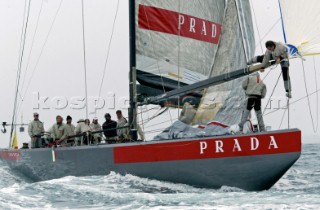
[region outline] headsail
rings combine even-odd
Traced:
[[[320,21],[320,5],[318,0],[310,0],[306,1],[296,0],[279,0],[283,25],[285,41],[286,43],[291,45],[291,50],[293,50],[293,55],[296,50],[298,50],[300,54],[304,56],[320,54],[320,25],[318,24]]]
[[[247,58],[252,57],[254,52],[254,40],[253,33],[254,35],[249,1],[235,0],[228,1],[226,10],[225,19],[223,23],[224,27],[223,29],[219,46],[213,67],[210,76],[216,76],[242,68],[246,66]],[[245,96],[243,91],[240,87],[243,79],[237,79],[237,80],[209,88],[205,92],[201,104],[198,109],[196,116],[194,120],[194,124],[205,124],[213,119],[229,125],[239,123],[243,108],[243,103],[245,100]]]
[[[139,83],[144,85],[162,90],[171,90],[183,86],[207,79],[210,73],[214,60],[221,34],[223,17],[224,19],[225,0],[190,0],[186,1],[168,0],[163,1],[155,0],[137,0],[136,8],[137,38],[136,42],[137,48],[137,79]]]

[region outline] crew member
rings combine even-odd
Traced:
[[[85,119],[85,124],[89,126],[90,126],[90,120],[89,119]]]
[[[117,134],[118,138],[120,141],[129,139],[129,134],[128,123],[127,119],[123,117],[121,110],[117,110],[116,112],[117,118]]]
[[[65,140],[61,138],[64,137],[66,132],[65,129],[65,124],[63,122],[63,118],[59,115],[57,116],[56,117],[56,123],[50,128],[48,132],[50,133],[52,138],[54,139],[52,140],[59,142],[63,140]]]
[[[193,121],[195,114],[196,116],[196,111],[194,107],[191,103],[187,102],[185,102],[182,109],[181,113],[179,117],[179,120],[184,123],[190,125],[192,124],[192,119]]]
[[[111,115],[108,113],[106,113],[105,116],[106,121],[103,123],[102,127],[104,131],[104,134],[108,143],[111,143],[116,141],[117,139],[117,122],[111,120]]]
[[[92,123],[90,125],[91,129],[93,132],[97,131],[101,131],[102,129],[101,125],[98,122],[98,118],[95,117],[92,121]],[[95,133],[93,134],[93,138],[95,142],[96,143],[100,143],[102,138],[102,134],[101,132],[99,133]]]
[[[257,56],[248,61],[248,65],[250,65],[254,63],[262,63],[262,71],[264,71],[264,68],[268,66],[269,61],[270,61],[274,60],[276,64],[280,64],[281,65],[282,73],[286,95],[288,98],[292,98],[291,91],[291,83],[289,73],[289,62],[287,50],[287,47],[283,44],[279,42],[269,41],[267,41],[265,45],[267,49],[266,53],[263,55]]]
[[[78,123],[75,129],[75,133],[76,135],[83,134],[87,133],[87,132],[91,131],[91,130],[90,126],[86,124],[84,119],[80,119],[77,123]],[[88,144],[88,141],[90,137],[91,136],[85,135],[78,138],[77,139],[78,145]]]
[[[265,97],[266,93],[266,86],[260,78],[260,76],[258,72],[252,75],[248,76],[242,83],[242,87],[245,91],[245,92],[248,97],[247,101],[247,105],[242,115],[241,121],[239,125],[240,131],[242,131],[244,123],[246,122],[252,109],[253,108],[254,108],[258,122],[260,132],[261,132],[265,131],[265,127],[262,114],[261,107],[261,99]]]
[[[38,113],[34,113],[33,116],[34,116],[34,120],[29,123],[28,128],[28,133],[31,139],[31,148],[40,148],[41,144],[41,133],[45,132],[44,131],[44,127],[43,124],[39,119],[39,115]]]
[[[62,139],[66,139],[66,144],[70,144],[70,143],[74,142],[75,139],[71,137],[75,135],[75,127],[72,123],[72,117],[68,115],[66,119],[67,123],[65,125],[65,132],[63,137],[62,138]]]

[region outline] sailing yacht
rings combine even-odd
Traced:
[[[14,170],[36,181],[46,180],[69,176],[81,176],[106,175],[112,171],[122,174],[131,174],[142,177],[215,189],[225,186],[235,187],[251,191],[265,190],[271,188],[299,158],[301,153],[301,131],[297,129],[275,130],[264,132],[254,132],[243,134],[234,134],[229,127],[240,122],[245,96],[239,85],[245,76],[260,70],[261,66],[247,66],[248,59],[254,56],[254,33],[249,0],[191,0],[187,1],[171,0],[164,1],[154,0],[129,0],[130,16],[130,96],[129,123],[132,141],[128,143],[116,144],[103,144],[73,147],[60,147],[29,149],[0,149],[0,158]],[[179,121],[175,124],[183,127],[170,126],[157,138],[143,142],[137,140],[137,106],[157,103],[166,106],[173,98],[178,98],[178,103],[190,102],[196,104],[197,111],[190,126]],[[291,4],[300,5],[300,1],[280,0],[284,32],[286,32],[287,42],[296,47],[298,53],[303,56],[313,52],[315,43],[298,40],[290,30],[294,27]],[[206,125],[206,130],[193,125]]]

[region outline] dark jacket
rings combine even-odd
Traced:
[[[106,137],[113,137],[117,136],[117,132],[116,128],[117,126],[117,122],[112,120],[108,121],[107,121],[103,123],[102,128],[104,130],[108,129],[112,129],[112,130],[110,130],[104,131],[105,138]],[[115,128],[113,129],[111,128]]]

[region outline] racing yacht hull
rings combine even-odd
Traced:
[[[216,189],[225,186],[229,186],[251,191],[267,190],[273,186],[299,158],[301,153],[301,131],[296,129],[259,133],[254,133],[247,135],[233,135],[194,139],[140,142],[119,144],[107,144],[90,146],[67,147],[11,150],[5,149],[0,150],[0,159],[8,164],[13,171],[20,173],[34,181],[50,180],[67,176],[87,176],[106,175],[113,171],[122,174],[131,174],[141,177],[191,185],[197,187],[212,188]]]

